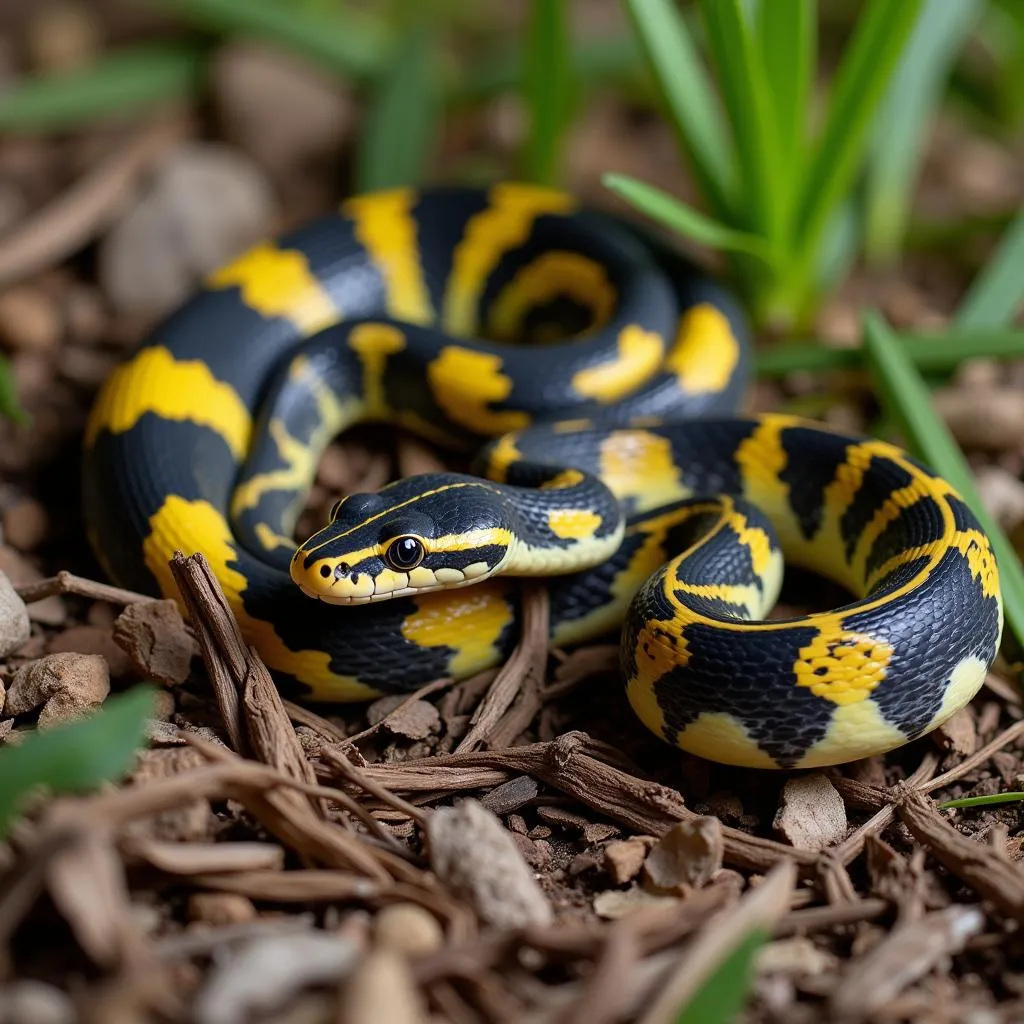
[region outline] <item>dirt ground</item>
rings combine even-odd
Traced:
[[[83,535],[78,476],[84,420],[97,387],[127,351],[213,267],[254,240],[301,222],[345,195],[362,108],[356,92],[260,45],[232,41],[221,48],[199,99],[70,132],[0,138],[0,341],[32,425],[0,424],[0,566],[28,604],[32,637],[1,666],[9,697],[0,721],[0,743],[76,714],[143,678],[160,682],[159,716],[128,780],[88,798],[37,802],[0,850],[0,1021],[455,1021],[661,1021],[705,980],[720,949],[755,924],[773,936],[759,955],[745,1023],[800,1024],[823,1020],[989,1024],[1024,1020],[1024,903],[1019,805],[939,812],[939,801],[1024,788],[1024,704],[1017,684],[999,663],[975,701],[939,731],[890,755],[810,774],[732,770],[666,748],[634,719],[617,676],[613,643],[567,652],[546,650],[544,589],[524,586],[526,628],[520,649],[502,670],[454,687],[442,679],[420,693],[361,706],[310,709],[281,700],[262,665],[243,645],[201,560],[174,566],[193,624],[187,628],[172,606],[108,587]],[[876,305],[901,329],[941,326],[990,249],[999,220],[1024,202],[1023,141],[996,144],[951,112],[934,132],[916,206],[920,222],[945,228],[886,275],[857,271],[822,310],[816,334],[834,346],[854,343],[860,305]],[[1024,542],[1024,364],[975,361],[937,385],[935,402],[969,455],[985,502]],[[598,176],[613,168],[692,196],[668,129],[650,112],[600,91],[581,110],[567,150],[567,185],[589,201],[611,205]],[[161,24],[113,5],[73,8],[58,38],[12,4],[0,46],[0,87],[33,67],[78,60]],[[375,429],[343,437],[329,449],[298,533],[312,529],[336,497],[433,464],[437,455],[411,438]],[[504,95],[450,114],[433,158],[434,178],[509,172],[523,127],[515,98]],[[793,376],[755,387],[751,407],[797,411],[870,432],[880,413],[865,376],[854,373]],[[779,611],[830,606],[838,596],[816,579],[791,572]]]

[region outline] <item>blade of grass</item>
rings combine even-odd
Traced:
[[[808,164],[797,217],[797,239],[802,261],[796,276],[805,280],[809,278],[818,255],[823,235],[837,206],[848,193],[865,152],[866,142],[876,110],[888,84],[904,43],[918,15],[923,0],[870,0],[860,16],[853,38],[845,52],[831,89],[826,124]]]
[[[771,254],[765,241],[761,237],[733,229],[700,213],[662,190],[625,175],[608,173],[601,178],[604,185],[622,197],[642,213],[669,228],[699,243],[721,251],[747,253],[767,264],[771,262]]]
[[[959,306],[955,318],[958,327],[971,329],[1002,326],[1011,322],[1019,311],[1024,298],[1024,211],[1017,216],[1005,232],[994,255],[989,260],[984,270],[974,281]]]
[[[745,1004],[752,985],[755,956],[768,939],[768,932],[759,928],[748,933],[721,964],[707,979],[688,1004],[677,1016],[675,1024],[732,1024]]]
[[[721,113],[696,50],[681,16],[671,0],[626,0],[626,6],[665,104],[706,202],[715,215],[723,218],[733,207],[737,181],[737,170],[732,150],[722,124]]]
[[[565,6],[560,0],[532,0],[528,36],[523,72],[523,91],[529,113],[530,127],[525,156],[526,178],[542,184],[555,185],[558,178],[560,149],[569,118],[571,80],[568,59],[568,37]]]
[[[183,45],[145,45],[125,49],[107,56],[88,68],[56,75],[30,78],[5,90],[0,105],[0,132],[47,132],[61,129],[111,113],[137,110],[172,99],[191,95],[199,89],[205,54],[205,48]]]
[[[943,97],[945,84],[957,56],[977,24],[985,7],[985,0],[926,0],[879,110],[875,126],[866,182],[865,222],[865,245],[868,259],[875,264],[891,263],[898,256],[909,216],[912,189],[922,157],[927,134]]]
[[[1024,792],[1005,792],[980,796],[960,798],[945,802],[938,805],[940,810],[959,808],[965,808],[996,805],[1014,802],[1024,801]]]
[[[20,743],[0,748],[0,838],[4,835],[27,793],[43,784],[58,793],[86,790],[121,776],[129,765],[133,754],[143,744],[146,720],[154,714],[154,690],[148,686],[139,686],[124,694],[110,697],[99,710],[81,720],[32,733]]]
[[[396,48],[389,69],[380,75],[368,106],[356,161],[355,184],[358,191],[369,191],[421,183],[436,134],[435,129],[441,110],[439,83],[433,60],[432,32],[424,22],[412,24]]]
[[[374,76],[386,63],[392,38],[384,20],[354,10],[348,3],[332,17],[320,16],[287,4],[261,0],[152,0],[159,6],[196,25],[229,35],[247,35],[261,38],[317,60],[330,70],[359,78]]]
[[[940,334],[900,334],[896,336],[906,355],[919,371],[940,373],[952,370],[965,360],[972,358],[1002,359],[1007,358],[1024,358],[1024,331],[982,329],[978,330],[950,330]],[[863,368],[867,356],[862,348],[835,349],[827,347],[823,341],[794,344],[781,344],[757,353],[757,372],[766,377],[780,377],[796,371],[826,371]]]
[[[20,426],[28,426],[31,422],[31,418],[22,405],[18,394],[10,361],[5,356],[0,356],[0,414]]]
[[[974,513],[991,542],[999,571],[1005,618],[1018,643],[1024,645],[1024,570],[1008,538],[984,507],[977,492],[968,464],[945,424],[933,411],[927,386],[905,353],[896,336],[877,313],[869,312],[864,319],[864,342],[871,369],[883,398],[884,407],[902,427],[911,450],[926,464],[952,484]]]
[[[767,78],[748,21],[740,6],[740,0],[700,0],[700,7],[720,86],[731,124],[738,161],[740,190],[746,207],[745,226],[756,229],[774,243],[778,240],[781,209],[778,192],[781,178],[777,147],[777,135]],[[782,8],[773,8],[771,18],[782,18]]]
[[[813,0],[771,0],[757,6],[755,26],[765,77],[772,94],[779,151],[783,155],[794,193],[803,152],[806,119],[816,57],[816,34],[815,5]]]

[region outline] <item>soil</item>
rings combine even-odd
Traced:
[[[976,700],[942,729],[889,755],[811,774],[734,770],[668,749],[641,726],[626,704],[611,642],[568,652],[546,649],[544,588],[524,585],[525,638],[506,667],[456,686],[442,679],[416,694],[357,706],[307,708],[282,699],[258,657],[245,646],[202,557],[189,552],[172,567],[189,613],[109,586],[85,539],[80,511],[79,460],[86,413],[104,377],[213,266],[266,233],[296,225],[347,193],[363,100],[356,91],[258,44],[228,42],[218,51],[206,90],[194,101],[61,133],[0,138],[0,338],[31,425],[0,424],[0,567],[27,605],[31,632],[4,660],[0,744],[89,710],[143,678],[160,684],[157,716],[128,779],[88,797],[36,800],[0,849],[0,1021],[537,1021],[668,1021],[746,931],[759,926],[771,937],[758,956],[743,1022],[890,1021],[990,1024],[1024,1020],[1024,882],[1019,804],[942,812],[941,801],[1024,788],[1024,705],[1017,680],[999,662]],[[999,222],[1024,201],[1023,139],[994,141],[953,112],[933,132],[915,206],[918,235],[933,238],[885,274],[857,269],[822,309],[816,333],[828,345],[854,344],[859,307],[878,306],[900,329],[942,326],[991,248]],[[937,385],[936,402],[967,451],[986,501],[1007,529],[1024,539],[1024,401],[1024,363],[973,361]],[[582,105],[568,147],[566,184],[591,202],[613,206],[598,180],[610,168],[639,175],[681,195],[693,195],[666,126],[648,110],[604,91]],[[0,80],[42,67],[93,60],[108,45],[173,31],[163,19],[126,14],[118,4],[60,5],[44,33],[32,4],[4,10]],[[337,497],[437,463],[437,454],[407,436],[378,429],[350,433],[329,448],[298,533],[309,530]],[[524,126],[514,97],[501,96],[450,115],[431,163],[432,180],[458,179],[474,167],[509,176]],[[815,414],[851,430],[875,430],[880,411],[864,375],[845,372],[757,384],[750,406]],[[790,572],[778,615],[843,599],[812,576]],[[935,226],[958,226],[954,243],[939,243]]]

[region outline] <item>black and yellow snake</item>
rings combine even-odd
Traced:
[[[550,577],[552,643],[571,644],[622,627],[622,665],[629,701],[647,726],[673,744],[714,760],[762,768],[833,764],[891,749],[932,729],[965,704],[980,687],[1001,639],[1002,611],[993,551],[971,512],[950,486],[890,443],[848,436],[785,415],[735,416],[751,363],[744,320],[728,294],[662,242],[552,190],[502,183],[489,189],[398,190],[352,198],[334,214],[275,242],[258,245],[221,270],[109,379],[96,402],[86,432],[84,499],[91,542],[110,576],[126,587],[176,595],[167,561],[176,549],[206,554],[247,635],[283,685],[312,700],[349,701],[413,689],[435,677],[467,677],[508,657],[519,630],[515,575]],[[479,477],[447,473],[413,477],[337,503],[327,526],[296,548],[291,531],[326,444],[347,425],[365,420],[392,421],[446,447],[483,448]],[[843,584],[857,599],[836,611],[765,622],[780,587],[783,557]]]

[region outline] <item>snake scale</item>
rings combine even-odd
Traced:
[[[629,701],[646,726],[672,744],[719,762],[766,768],[818,767],[886,751],[928,732],[964,705],[979,688],[1000,644],[1003,612],[990,542],[955,489],[895,446],[784,415],[738,415],[750,372],[751,344],[743,315],[729,293],[652,232],[583,207],[560,191],[502,182],[489,188],[403,189],[357,196],[306,228],[256,246],[220,270],[108,378],[87,424],[84,458],[85,511],[90,540],[109,577],[126,587],[175,597],[168,561],[176,550],[205,553],[244,631],[287,692],[310,701],[352,701],[411,690],[436,677],[464,678],[505,660],[517,641],[520,619],[516,575],[547,578],[553,644],[565,646],[620,630],[622,672]],[[297,546],[292,534],[323,450],[337,433],[359,421],[393,422],[447,449],[477,453],[472,472],[419,475],[337,502],[325,527]],[[853,595],[843,608],[784,620],[766,618],[778,596],[784,559],[833,579]]]

